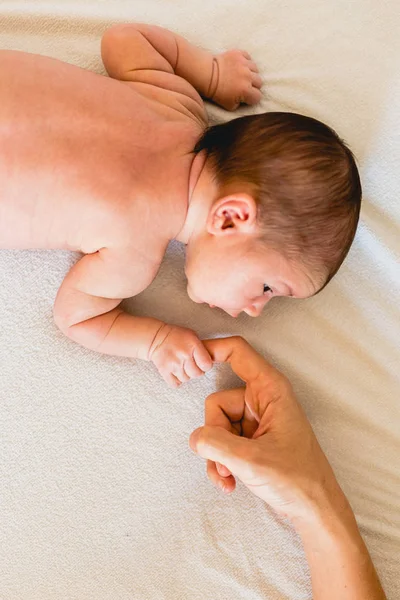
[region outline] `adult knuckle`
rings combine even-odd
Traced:
[[[237,457],[245,466],[247,470],[249,475],[252,475],[262,463],[262,457],[260,452],[255,443],[245,438],[242,438],[242,443],[237,453]]]
[[[213,364],[212,358],[211,357],[204,346],[202,346],[202,349],[203,351],[201,355],[201,361],[207,364]]]
[[[248,345],[247,341],[241,336],[240,335],[236,335],[231,338],[233,344],[239,349],[247,347]]]
[[[197,448],[201,450],[201,449],[205,447],[207,443],[208,433],[207,426],[203,426],[199,432],[198,431],[197,440]]]
[[[277,390],[279,390],[284,393],[291,393],[293,390],[292,385],[290,381],[286,375],[279,371],[276,371],[274,379],[274,383]]]
[[[214,392],[207,397],[205,401],[205,408],[207,409],[214,406],[217,402],[219,393],[218,392]]]
[[[249,476],[254,476],[258,471],[259,473],[260,468],[265,466],[265,456],[261,448],[256,444],[251,442],[248,444],[243,446],[243,448],[240,457],[246,465],[248,472]]]

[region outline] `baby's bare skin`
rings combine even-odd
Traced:
[[[148,253],[152,230],[157,232],[154,249],[162,249],[172,232],[182,226],[186,213],[189,171],[193,158],[192,149],[201,130],[201,123],[160,102],[150,101],[134,89],[138,84],[123,85],[119,82],[49,58],[22,53],[2,51],[0,55],[0,77],[4,84],[1,101],[1,119],[2,141],[0,150],[1,204],[1,248],[66,248],[90,254],[106,247],[121,254],[119,260],[131,261],[135,246]],[[147,227],[145,245],[142,241],[149,200],[152,206],[152,218]],[[160,91],[154,86],[154,97]],[[175,208],[171,215],[171,202]]]
[[[193,331],[167,326],[156,319],[128,316],[118,306],[122,299],[133,296],[147,287],[155,276],[169,240],[178,238],[186,220],[190,186],[194,186],[200,170],[194,166],[193,147],[208,122],[200,94],[211,96],[227,109],[234,109],[240,101],[257,102],[261,83],[249,58],[237,51],[223,54],[216,65],[211,54],[192,46],[182,38],[157,27],[129,25],[108,30],[103,38],[102,55],[110,79],[46,57],[10,51],[0,51],[0,74],[2,85],[0,115],[0,248],[64,248],[83,252],[85,256],[71,269],[58,292],[54,313],[57,324],[71,338],[88,347],[105,353],[153,360],[166,380],[175,384],[200,374],[211,367],[211,358]],[[242,76],[236,78],[233,90],[228,77],[240,67]]]

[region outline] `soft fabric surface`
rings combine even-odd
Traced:
[[[238,599],[303,600],[311,598],[309,575],[299,540],[292,530],[242,487],[231,497],[222,497],[207,481],[203,463],[188,450],[187,437],[202,422],[203,400],[213,390],[238,383],[225,366],[175,392],[166,388],[152,365],[96,355],[63,338],[52,322],[52,304],[58,287],[76,256],[62,252],[0,252],[0,393],[0,474],[0,597],[4,600],[185,600]],[[166,26],[215,51],[237,46],[249,50],[260,66],[265,83],[263,104],[254,110],[293,110],[322,119],[337,129],[354,150],[361,168],[364,190],[362,221],[352,252],[337,277],[320,296],[307,301],[275,300],[257,321],[244,317],[234,320],[217,311],[192,304],[185,294],[182,248],[173,245],[154,286],[128,304],[129,309],[194,328],[203,336],[242,334],[290,376],[318,436],[354,508],[362,532],[391,600],[400,598],[400,400],[399,396],[400,284],[399,119],[400,115],[399,42],[400,13],[396,2],[371,0],[237,1],[112,0],[4,2],[0,4],[0,47],[47,54],[102,73],[98,46],[102,32],[111,22],[139,20]],[[228,119],[230,115],[210,106],[211,119]]]

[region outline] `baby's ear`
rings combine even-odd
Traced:
[[[252,234],[257,232],[257,204],[252,196],[243,192],[244,193],[232,194],[223,197],[215,201],[210,210],[207,221],[207,232],[213,235],[223,235],[237,233],[245,233]]]

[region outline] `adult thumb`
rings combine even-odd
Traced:
[[[204,426],[195,430],[191,435],[189,441],[189,445],[194,452],[203,458],[220,463],[227,467],[232,473],[240,478],[246,465],[248,469],[251,456],[250,449],[251,440],[233,434],[221,427],[209,426]]]

